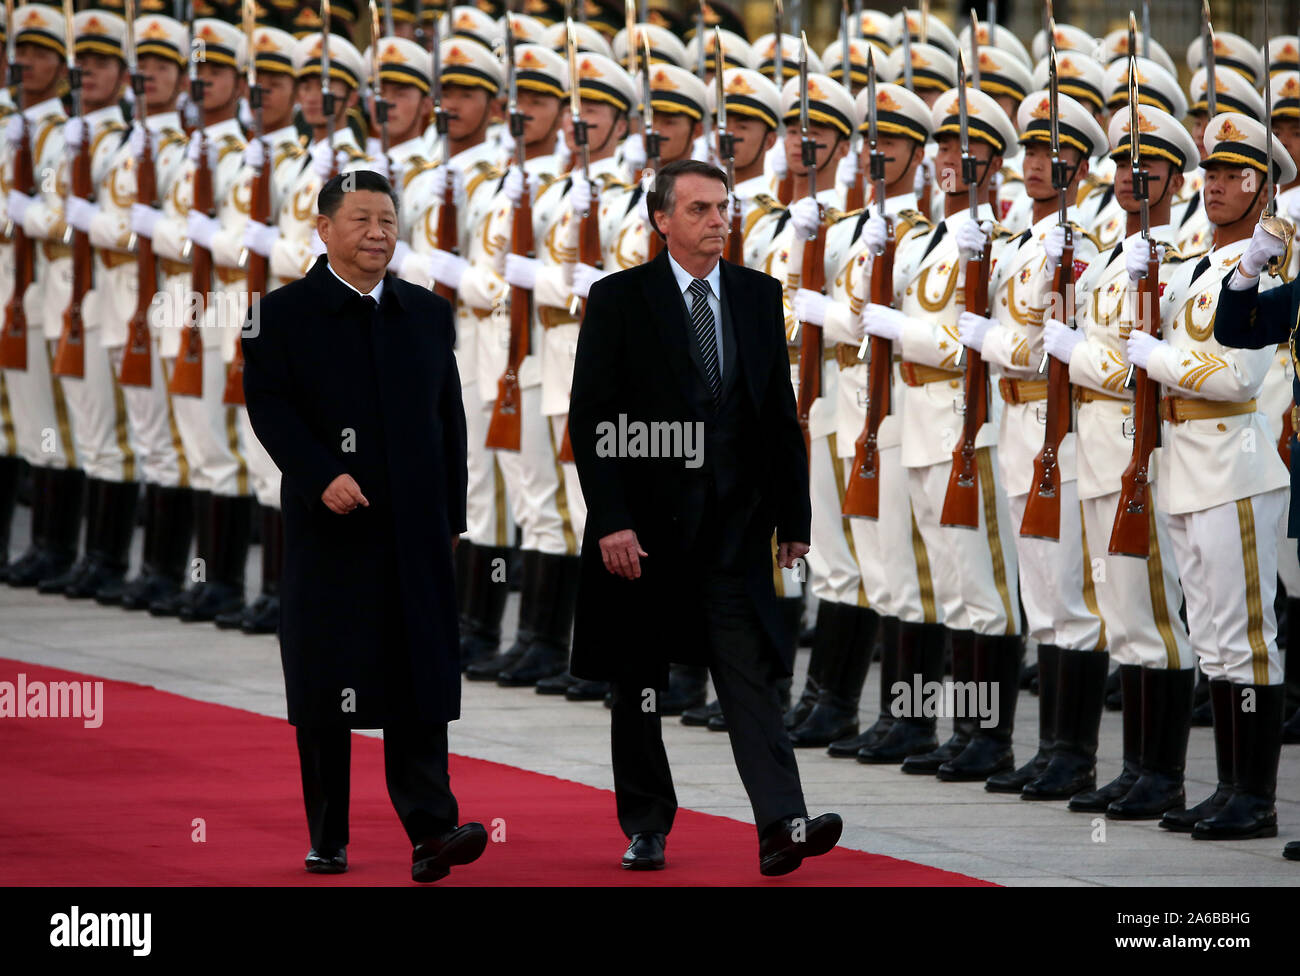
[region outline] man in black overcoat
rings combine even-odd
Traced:
[[[655,703],[670,661],[708,665],[728,726],[735,761],[751,801],[760,839],[760,871],[768,875],[789,873],[806,857],[827,853],[839,839],[841,822],[835,813],[808,820],[794,753],[783,724],[776,682],[792,672],[793,660],[773,587],[771,540],[776,532],[779,562],[787,568],[808,551],[810,520],[807,456],[791,386],[779,282],[767,275],[721,260],[728,228],[726,176],[714,167],[688,159],[661,168],[647,204],[666,246],[655,260],[601,279],[590,291],[577,351],[568,426],[587,511],[571,670],[576,677],[613,682],[612,758],[619,823],[631,842],[621,864],[628,869],[659,869],[677,806]]]
[[[304,277],[275,290],[253,305],[243,338],[245,399],[254,431],[282,472],[284,543],[280,637],[290,723],[296,726],[311,847],[305,866],[314,873],[341,873],[347,864],[350,741],[352,728],[383,728],[387,790],[413,846],[412,878],[432,882],[483,853],[487,836],[481,824],[458,825],[458,806],[449,786],[447,723],[459,717],[460,687],[457,614],[452,560],[455,541],[465,529],[466,435],[448,302],[387,272],[397,235],[396,198],[386,178],[363,170],[333,177],[319,192],[317,230],[327,250]]]

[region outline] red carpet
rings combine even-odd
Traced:
[[[0,885],[409,885],[409,844],[388,801],[383,779],[381,741],[358,735],[353,744],[350,869],[344,876],[318,877],[301,869],[307,841],[293,731],[286,722],[233,708],[200,702],[139,685],[104,680],[103,726],[88,729],[81,718],[0,718],[0,836],[4,841]],[[500,764],[452,756],[451,773],[463,820],[500,821],[506,835],[471,866],[457,869],[437,886],[632,885],[982,885],[978,879],[869,853],[839,849],[778,880],[758,875],[754,827],[727,818],[681,809],[668,845],[669,868],[649,874],[621,871],[616,860],[627,843],[616,825],[611,792]],[[0,659],[0,681],[15,683],[20,672],[31,682],[98,679],[16,661]],[[195,842],[195,820],[202,820],[207,840]]]

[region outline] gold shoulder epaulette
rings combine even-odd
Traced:
[[[897,213],[896,220],[898,228],[896,236],[900,236],[905,232],[909,232],[917,226],[929,227],[932,223],[929,218],[918,210],[911,208],[905,208]]]
[[[184,146],[189,143],[183,132],[171,128],[162,130],[159,134],[159,151],[174,146]]]
[[[218,161],[224,160],[230,154],[236,152],[242,152],[245,147],[243,140],[231,134],[227,134],[221,138],[218,156]]]
[[[436,168],[437,164],[430,160],[424,159],[408,162],[403,174],[402,187],[404,191],[414,179],[418,175]]]
[[[608,173],[598,175],[602,191],[603,190],[617,189],[622,190],[630,190],[635,189],[636,184],[626,182]]]
[[[841,211],[828,207],[826,211],[828,224],[833,224],[851,218],[856,218],[861,215],[866,208],[862,207],[847,211]]]
[[[759,193],[752,198],[755,205],[761,209],[766,214],[780,213],[788,209],[778,201],[779,200],[767,194]]]
[[[361,160],[366,160],[370,158],[364,151],[357,147],[350,144],[345,144],[341,147],[345,151],[350,161],[355,162]]]
[[[995,222],[993,228],[992,239],[997,240],[1006,239],[1019,236],[1001,224]]]
[[[1164,249],[1161,261],[1162,264],[1169,264],[1180,263],[1206,252],[1204,250],[1193,252],[1181,250],[1176,244],[1158,241],[1156,242],[1164,245]]]

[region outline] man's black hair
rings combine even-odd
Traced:
[[[360,191],[368,191],[386,194],[392,200],[395,210],[398,208],[398,198],[390,183],[383,175],[371,170],[358,170],[337,174],[324,184],[318,194],[317,209],[319,214],[331,219],[338,210],[346,193]]]

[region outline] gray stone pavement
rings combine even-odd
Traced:
[[[1198,842],[1160,830],[1154,823],[1095,822],[1092,816],[1068,813],[1063,803],[1032,803],[984,792],[982,784],[950,783],[827,757],[822,750],[800,750],[798,759],[811,814],[834,810],[845,818],[844,845],[917,862],[1010,886],[1280,886],[1300,883],[1300,863],[1285,861],[1279,853],[1286,840],[1300,839],[1300,747],[1285,746],[1279,776],[1279,838],[1241,842]],[[286,715],[277,640],[218,631],[213,625],[182,623],[0,585],[0,657],[153,686],[177,694],[279,717]],[[611,790],[607,712],[600,703],[571,703],[531,691],[465,682],[461,720],[451,726],[451,749],[458,754],[504,763]],[[727,737],[665,720],[664,734],[681,806],[752,823],[751,811],[732,761]],[[1187,772],[1188,799],[1194,803],[1212,791],[1215,777],[1211,730],[1192,729]],[[1029,758],[1036,745],[1038,698],[1022,692],[1017,713],[1015,741],[1018,761]],[[1100,775],[1107,779],[1119,771],[1120,718],[1108,711],[1101,726]],[[863,702],[863,720],[870,723],[878,709],[877,676],[873,667]],[[14,527],[15,550],[27,536],[26,509],[19,508]],[[257,548],[249,561],[249,592],[257,586]],[[799,653],[795,688],[801,687],[808,652]],[[513,595],[506,613],[508,631],[518,608]]]

